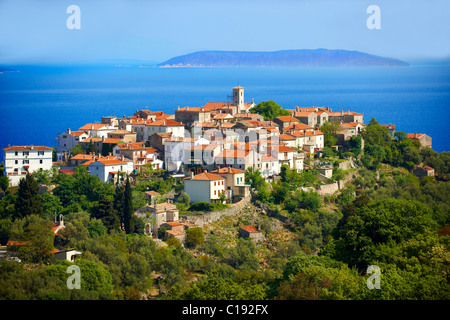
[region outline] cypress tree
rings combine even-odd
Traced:
[[[93,208],[93,218],[100,219],[108,230],[118,230],[120,227],[120,221],[118,216],[116,212],[113,208],[113,202],[107,196],[102,194],[97,204]]]
[[[133,213],[132,194],[131,185],[129,181],[129,178],[127,177],[126,183],[124,191],[124,198],[123,215],[125,232],[128,233],[132,233],[134,229],[132,217]]]
[[[21,179],[19,183],[18,196],[17,200],[15,204],[16,213],[18,218],[23,218],[29,215],[34,214],[42,217],[44,216],[43,207],[39,193],[39,186],[37,182],[31,174],[27,173],[26,177]]]
[[[117,185],[115,189],[115,193],[114,197],[113,208],[119,218],[121,227],[121,229],[124,225],[124,192],[125,190],[123,186],[121,186]]]

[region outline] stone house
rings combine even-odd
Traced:
[[[432,138],[429,136],[425,134],[415,133],[409,133],[408,132],[407,137],[415,141],[419,141],[422,147],[427,147],[432,148]]]
[[[266,240],[265,239],[264,235],[253,226],[249,225],[245,226],[243,226],[239,228],[238,232],[240,237],[244,238],[245,239],[250,239],[256,242],[262,241]]]
[[[417,168],[413,170],[414,175],[415,175],[420,179],[427,176],[433,176],[435,175],[435,171],[434,168],[428,166],[424,166],[422,167],[417,167]]]
[[[231,194],[229,196],[232,202],[237,202],[244,198],[250,194],[250,185],[245,183],[245,171],[237,169],[230,167],[223,167],[210,172],[222,176],[226,179],[225,183],[226,191],[230,191]]]
[[[167,202],[164,203],[156,204],[146,206],[139,209],[135,214],[138,217],[143,219],[145,223],[145,233],[155,237],[157,236],[158,230],[162,224],[169,222],[179,222],[179,212],[177,208],[174,204]]]

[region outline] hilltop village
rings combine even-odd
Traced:
[[[166,173],[165,178],[170,177],[183,182],[183,193],[187,194],[190,203],[235,204],[251,197],[251,183],[245,180],[246,172],[257,172],[268,182],[279,180],[283,166],[296,172],[307,171],[314,168],[325,181],[332,178],[333,168],[329,161],[321,161],[324,151],[325,135],[319,128],[328,123],[335,123],[339,128],[332,133],[336,139],[331,148],[340,154],[351,149],[350,140],[360,135],[365,126],[363,114],[348,110],[333,111],[328,107],[296,107],[292,109],[283,109],[286,114],[269,119],[251,110],[256,106],[254,102],[244,102],[244,87],[237,86],[232,89],[232,102],[209,102],[200,107],[177,107],[171,115],[162,111],[138,110],[131,116],[103,116],[100,122],[87,123],[74,131],[70,129],[57,135],[54,148],[43,146],[9,146],[4,149],[4,173],[9,179],[11,186],[18,186],[20,180],[28,173],[57,167],[60,173],[71,175],[77,167],[85,168],[89,174],[98,177],[100,181],[123,185],[126,176],[136,184],[136,176],[150,171]],[[140,218],[153,217],[146,224],[146,233],[155,237],[162,225],[166,228],[166,237],[174,236],[183,241],[187,224],[181,225],[178,209],[174,204],[174,195],[162,197],[157,191],[145,191],[147,204],[135,213]],[[424,134],[415,133],[406,135],[424,146],[431,147],[431,138]],[[357,168],[353,161],[347,161],[343,168],[349,170]],[[252,225],[242,229],[244,233],[259,233]],[[382,125],[387,128],[390,136],[394,137],[395,125]],[[425,175],[433,175],[432,168],[424,166]],[[364,149],[364,140],[357,148]]]
[[[437,153],[431,147],[431,138],[425,134],[402,132],[392,124],[380,124],[374,118],[366,122],[363,114],[350,110],[333,111],[330,107],[299,107],[284,109],[274,101],[248,102],[244,101],[244,88],[236,86],[227,102],[207,102],[204,106],[176,107],[173,114],[143,108],[130,115],[104,117],[58,134],[54,146],[9,146],[3,149],[5,161],[0,165],[0,230],[0,299],[7,299],[236,299],[448,299],[449,184],[450,152]],[[383,273],[381,290],[370,290],[366,284],[369,266],[378,265]],[[81,290],[69,289],[67,269],[75,264],[82,272]]]

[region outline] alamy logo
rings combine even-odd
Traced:
[[[371,5],[366,9],[367,14],[371,14],[368,18],[366,22],[366,24],[367,28],[371,30],[376,29],[381,29],[381,11],[379,6],[375,5]]]
[[[81,289],[81,275],[80,268],[76,265],[72,265],[67,268],[66,273],[71,274],[73,274],[72,275],[68,277],[66,284],[68,289]]]
[[[373,274],[369,277],[368,278],[366,284],[368,289],[372,290],[373,289],[381,289],[381,272],[379,267],[375,265],[370,265],[367,269],[367,274]]]
[[[79,6],[75,5],[71,5],[67,8],[66,12],[71,15],[67,18],[66,23],[67,28],[70,30],[77,29],[81,29],[81,11]]]

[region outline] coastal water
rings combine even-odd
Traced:
[[[397,131],[425,133],[432,137],[433,149],[439,152],[450,150],[448,123],[450,119],[450,66],[417,65],[410,67],[386,68],[167,68],[128,66],[12,66],[20,72],[7,72],[0,75],[0,149],[12,145],[44,145],[53,147],[58,133],[70,129],[75,130],[89,122],[100,122],[102,116],[129,116],[139,109],[147,109],[172,113],[177,106],[201,106],[209,102],[227,102],[233,86],[240,85],[245,88],[245,102],[273,100],[285,108],[317,106],[329,106],[335,111],[350,110],[363,113],[366,124],[372,117],[382,124],[395,123]],[[0,161],[4,158],[1,152]]]

